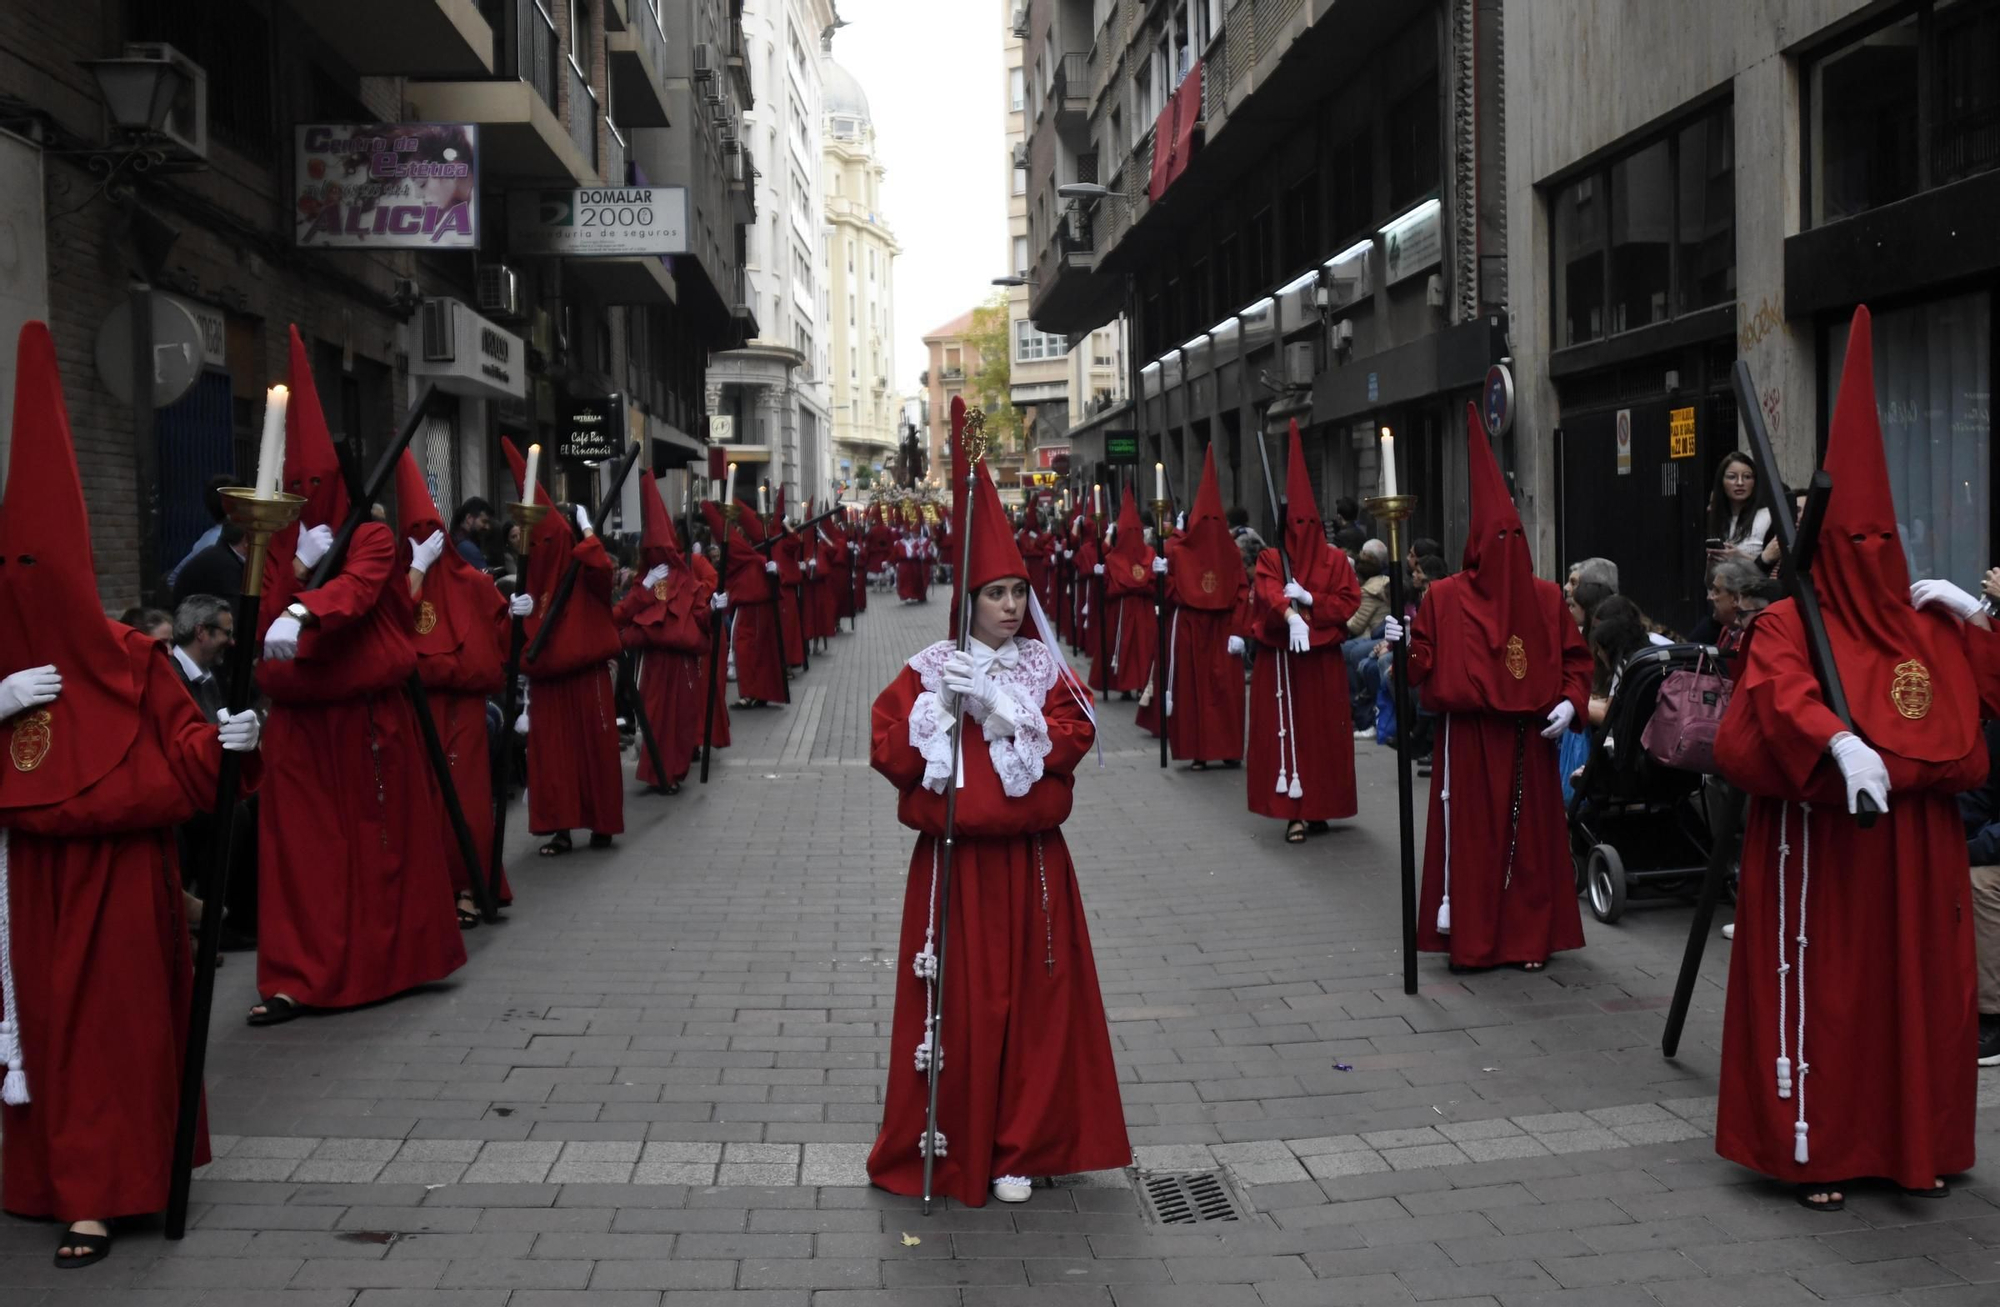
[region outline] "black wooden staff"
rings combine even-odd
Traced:
[[[708,781],[712,749],[721,664],[724,657],[724,636],[730,609],[718,610],[711,608],[710,616],[711,632],[700,780],[705,785]],[[724,528],[721,534],[719,584],[725,594],[729,583],[729,540],[739,511],[734,501],[723,503]]]
[[[647,714],[639,679],[642,663],[642,656],[636,651],[630,651],[628,662],[631,671],[628,710],[632,713],[639,736],[658,778],[654,787],[663,794],[671,781],[663,763],[657,741]],[[627,656],[621,652],[621,660]]]

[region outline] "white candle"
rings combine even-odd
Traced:
[[[1155,499],[1161,501],[1166,499],[1164,468],[1163,462],[1156,462],[1155,468],[1156,474],[1156,490]]]
[[[1102,516],[1102,488],[1101,483],[1094,483],[1092,489],[1092,506],[1093,516]]]
[[[288,403],[288,388],[280,383],[268,389],[254,490],[256,497],[262,499],[276,498],[280,485],[285,446],[285,422]]]
[[[735,501],[734,487],[738,466],[735,462],[730,462],[727,466],[727,473],[724,503],[729,505]]]
[[[542,450],[540,444],[530,444],[526,463],[525,480],[522,490],[522,502],[531,504],[535,502],[535,493],[537,484],[538,470]]]
[[[1380,451],[1381,473],[1380,483],[1384,497],[1396,497],[1398,493],[1394,452],[1394,439],[1390,428],[1384,426],[1381,431]]]
[[[769,517],[769,482],[760,482],[759,491],[758,512],[760,517]]]

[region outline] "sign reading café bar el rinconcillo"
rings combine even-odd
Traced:
[[[479,244],[477,125],[438,123],[380,123],[355,125],[309,124],[296,127],[294,220],[298,246],[310,248],[402,248],[472,250]]]

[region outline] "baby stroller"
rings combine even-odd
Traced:
[[[1594,917],[1609,924],[1623,916],[1631,892],[1688,898],[1698,892],[1709,856],[1711,843],[1703,774],[1663,766],[1647,755],[1639,742],[1658,704],[1663,681],[1673,672],[1718,667],[1719,651],[1710,645],[1681,644],[1644,648],[1627,659],[1615,682],[1604,724],[1591,733],[1590,750],[1568,809],[1568,827],[1579,892],[1586,894]]]

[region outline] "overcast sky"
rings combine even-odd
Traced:
[[[836,0],[847,26],[834,38],[834,58],[857,77],[870,100],[882,163],[888,169],[881,208],[902,250],[896,268],[894,384],[906,394],[915,394],[918,374],[928,363],[921,336],[975,306],[994,292],[990,282],[1008,263],[1003,44],[1005,19],[1003,0]]]

